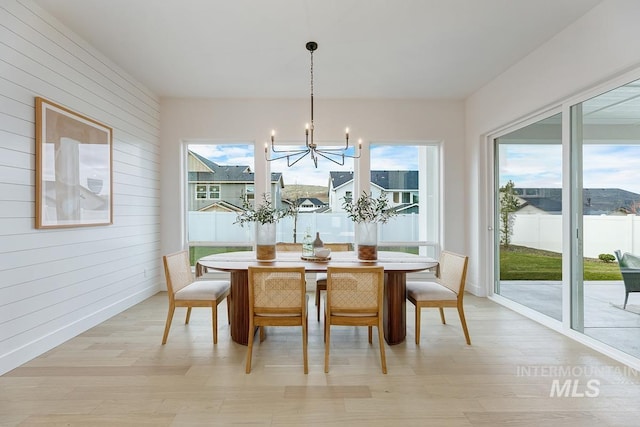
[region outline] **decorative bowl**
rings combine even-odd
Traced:
[[[331,251],[329,248],[319,247],[314,249],[314,255],[317,257],[322,258],[326,258],[330,256]]]

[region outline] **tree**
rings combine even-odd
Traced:
[[[510,243],[513,230],[514,217],[513,213],[518,210],[520,206],[520,202],[517,197],[514,189],[515,185],[510,179],[504,186],[499,188],[500,212],[500,243],[508,247]]]

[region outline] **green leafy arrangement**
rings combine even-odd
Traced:
[[[363,191],[363,192],[355,201],[350,198],[345,198],[342,207],[347,212],[347,216],[353,221],[357,223],[367,222],[378,223],[384,223],[388,222],[390,218],[399,215],[397,211],[390,208],[390,205],[384,192],[381,192],[379,196],[375,198]]]
[[[274,223],[287,216],[291,215],[291,211],[288,209],[279,209],[275,208],[268,194],[263,194],[263,198],[261,203],[255,207],[252,206],[246,195],[241,195],[243,206],[242,204],[243,211],[239,213],[235,222],[233,223],[238,223],[242,226],[246,223],[258,222],[262,224],[270,223]]]

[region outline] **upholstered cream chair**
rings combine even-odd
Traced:
[[[226,297],[228,318],[230,307],[229,303],[230,281],[226,280],[194,280],[187,251],[182,251],[163,256],[163,260],[169,300],[169,306],[162,343],[166,344],[174,313],[176,307],[187,307],[185,324],[189,323],[192,307],[211,307],[212,313],[213,343],[217,345],[217,307]]]
[[[255,327],[260,327],[261,342],[264,337],[263,330],[264,326],[301,326],[302,330],[304,373],[308,374],[307,345],[307,303],[308,299],[306,292],[305,271],[304,267],[289,267],[249,266],[248,271],[249,321],[249,335],[246,365],[246,372],[250,374]]]
[[[317,321],[321,320],[320,319],[320,309],[321,291],[326,291],[327,285],[327,275],[324,273],[318,273],[316,276],[316,282],[315,303],[317,310]],[[333,252],[345,252],[351,250],[351,245],[348,243],[327,243],[323,246],[330,249]]]
[[[329,267],[327,269],[327,286],[325,304],[325,318],[324,322],[325,334],[325,374],[329,371],[330,335],[332,325],[359,326],[367,326],[369,330],[369,343],[372,343],[372,327],[376,326],[378,330],[381,363],[383,374],[387,373],[383,333],[383,303],[384,271],[382,266],[360,267]]]
[[[407,299],[415,305],[415,342],[419,345],[420,337],[421,309],[425,307],[435,307],[439,308],[442,323],[446,325],[444,311],[444,307],[453,307],[457,308],[467,344],[471,344],[463,307],[463,300],[468,260],[467,256],[460,255],[447,251],[441,251],[436,281],[408,281],[406,285]]]

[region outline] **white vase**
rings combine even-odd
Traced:
[[[357,237],[358,259],[365,260],[377,260],[377,245],[378,241],[377,236],[377,223],[373,222],[361,222],[357,224]]]
[[[267,223],[263,224],[256,221],[255,226],[256,250],[256,259],[261,260],[276,260],[276,223]]]

